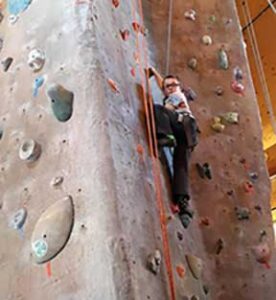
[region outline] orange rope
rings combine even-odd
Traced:
[[[147,84],[149,95],[149,100],[150,112],[148,109],[148,105],[146,91],[145,86],[146,86],[144,78],[145,76],[141,62],[141,57],[139,43],[139,32],[136,32],[136,47],[138,51],[139,59],[139,66],[142,83],[143,91],[143,101],[145,110],[147,130],[149,138],[150,152],[151,157],[153,166],[153,175],[155,184],[156,192],[156,197],[160,219],[165,262],[169,281],[170,289],[170,300],[176,300],[175,291],[175,287],[173,275],[173,270],[171,261],[169,243],[167,229],[165,209],[164,204],[164,200],[162,196],[162,187],[160,175],[160,167],[158,159],[154,156],[154,151],[157,156],[158,154],[157,140],[155,132],[156,128],[154,116],[154,110],[151,96],[150,84],[148,76],[147,79]],[[148,68],[147,51],[147,47],[145,42],[145,38],[143,38],[142,43],[142,51],[143,51],[146,68]],[[144,20],[143,9],[141,0],[138,0],[139,6],[139,12],[141,19],[141,24],[140,25],[144,26]],[[135,22],[136,3],[132,2],[132,14]]]

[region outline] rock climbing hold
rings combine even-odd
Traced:
[[[112,3],[115,8],[117,8],[119,6],[120,2],[119,0],[112,0]]]
[[[220,48],[218,52],[219,64],[219,68],[225,70],[227,70],[229,67],[229,63],[227,54],[224,48],[222,48],[224,47]]]
[[[109,85],[114,93],[120,93],[119,89],[118,89],[117,85],[114,80],[110,79],[106,80],[108,81]]]
[[[178,231],[177,233],[177,237],[181,242],[183,239],[183,234],[182,233]]]
[[[1,61],[2,67],[4,72],[7,72],[13,61],[13,58],[9,57]]]
[[[200,300],[200,298],[198,296],[194,295],[189,299],[192,300]]]
[[[47,94],[48,96],[51,100],[51,105],[54,115],[58,121],[64,122],[68,121],[71,117],[73,112],[73,106],[74,94],[70,91],[64,88],[62,85],[58,84],[52,84],[47,90]]]
[[[254,205],[254,209],[261,213],[262,211],[262,209],[260,205],[256,205],[255,207]]]
[[[194,58],[189,59],[188,64],[187,64],[190,69],[195,70],[197,67],[197,59],[193,57]]]
[[[185,276],[185,269],[182,265],[178,265],[176,268],[176,271],[180,278],[184,278]]]
[[[10,14],[17,15],[27,9],[30,4],[31,4],[32,0],[8,0],[8,10]]]
[[[212,129],[217,132],[223,132],[225,128],[225,125],[221,123],[222,121],[220,117],[214,117],[213,122],[214,122],[211,126]]]
[[[258,179],[258,174],[255,172],[249,172],[249,174],[248,174],[250,179],[252,180],[250,181],[256,182]]]
[[[250,210],[248,208],[244,207],[235,207],[235,212],[238,219],[239,220],[249,220],[250,218]]]
[[[244,181],[243,188],[244,186],[244,191],[248,194],[252,194],[254,191],[254,187],[252,183],[248,181],[246,181],[245,183]]]
[[[53,178],[51,181],[50,185],[54,187],[56,187],[62,184],[64,179],[62,176],[58,176],[58,177]]]
[[[4,131],[1,127],[0,129],[0,141],[2,139],[4,132]]]
[[[43,51],[39,49],[33,49],[29,54],[28,59],[28,63],[29,67],[34,71],[32,72],[37,72],[41,70],[43,67],[45,63],[45,55]]]
[[[237,81],[232,81],[231,83],[231,87],[234,92],[242,96],[244,96],[244,92],[245,88],[243,84]]]
[[[224,94],[224,90],[221,86],[217,86],[215,90],[216,95],[218,96],[222,96]]]
[[[210,180],[212,179],[212,175],[211,166],[210,167],[209,162],[208,164],[207,162],[203,164],[203,168],[205,176]]]
[[[197,96],[196,92],[190,87],[188,87],[184,89],[184,93],[188,101],[192,101],[196,100]]]
[[[191,255],[186,255],[186,259],[190,270],[192,274],[195,279],[200,279],[201,275],[202,275],[203,267],[203,263],[201,259],[195,256]]]
[[[43,84],[45,80],[44,76],[40,76],[36,78],[33,85],[33,96],[36,97],[38,96],[38,93],[39,89]]]
[[[130,72],[133,78],[134,77],[136,76],[136,72],[134,67],[132,67],[130,71]]]
[[[32,236],[32,248],[35,255],[35,261],[39,264],[47,262],[52,259],[62,251],[69,239],[72,229],[74,221],[74,214],[73,201],[71,195],[63,199],[58,201],[48,208],[41,216],[37,222],[34,229]]]
[[[212,38],[208,35],[204,35],[201,40],[203,41],[201,42],[205,45],[207,45],[207,46],[212,44]]]
[[[192,9],[190,9],[184,13],[184,17],[189,20],[194,21],[196,20],[196,11]]]
[[[268,268],[270,268],[269,262],[271,258],[272,253],[270,248],[268,244],[265,242],[266,243],[262,243],[252,248],[254,254],[257,262],[258,262],[265,265]]]
[[[159,273],[161,264],[161,254],[159,250],[155,250],[154,253],[150,254],[148,257],[147,262],[147,266],[150,271],[155,275]]]
[[[25,161],[32,162],[36,161],[40,156],[41,152],[41,147],[36,141],[32,139],[28,139],[22,144],[19,150],[19,155],[20,159]]]
[[[207,295],[208,295],[210,291],[210,289],[208,285],[204,284],[203,286],[203,290],[206,296]]]
[[[259,239],[261,243],[263,240],[267,235],[267,234],[266,230],[261,230],[260,233],[260,238]]]
[[[222,115],[221,116],[224,121],[230,124],[238,124],[239,120],[239,114],[236,112],[228,112]]]
[[[142,156],[143,156],[144,152],[144,149],[142,145],[140,144],[138,144],[136,148],[137,153]]]
[[[9,19],[9,24],[12,25],[13,25],[18,21],[19,17],[18,15],[10,15],[8,21]]]
[[[0,13],[0,23],[3,21],[4,17],[3,13],[2,12],[1,10]],[[1,5],[1,1],[0,3]]]
[[[211,15],[209,18],[209,20],[210,22],[215,23],[216,21],[217,20],[215,15]]]
[[[208,217],[203,217],[201,218],[199,223],[201,224],[199,225],[209,226],[210,225],[210,221]]]
[[[239,68],[241,67],[236,66],[233,70],[233,74],[234,80],[239,82],[239,81],[243,80],[243,73],[241,69]]]
[[[124,41],[128,40],[128,39],[130,35],[130,31],[126,29],[127,30],[120,30],[120,34],[122,38]]]
[[[216,255],[219,255],[224,248],[225,244],[223,240],[224,239],[219,238],[216,243],[215,251]]]
[[[10,222],[10,227],[16,229],[16,230],[20,230],[24,225],[25,222],[27,218],[27,210],[25,208],[21,208],[11,217]]]

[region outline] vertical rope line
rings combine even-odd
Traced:
[[[167,75],[169,74],[170,66],[171,47],[171,43],[172,25],[172,20],[173,4],[173,0],[169,0],[169,14],[168,21],[167,38],[167,44],[166,59],[166,63],[165,74]]]

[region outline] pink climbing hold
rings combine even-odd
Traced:
[[[256,246],[252,249],[256,259],[256,261],[262,264],[267,268],[269,269],[271,268],[269,264],[269,262],[271,258],[272,253],[270,248],[268,244],[266,243],[262,243]]]
[[[254,191],[254,187],[252,183],[248,181],[245,181],[243,187],[244,185],[244,189],[247,194],[252,194]]]
[[[245,88],[243,84],[235,80],[231,82],[231,87],[234,92],[242,96],[244,96],[244,92]]]
[[[136,148],[137,153],[142,156],[143,156],[144,152],[144,149],[142,145],[140,144],[138,144]]]
[[[182,265],[178,265],[176,268],[177,274],[178,274],[180,278],[184,278],[185,276],[185,272],[186,274],[184,267]]]
[[[180,211],[180,209],[178,205],[172,203],[170,206],[171,208],[172,213],[175,214],[179,213]]]
[[[136,76],[136,72],[134,67],[132,67],[130,71],[130,72],[133,78],[134,77]]]
[[[120,30],[120,32],[121,36],[124,41],[128,40],[128,39],[130,35],[130,31],[126,29],[127,30]]]

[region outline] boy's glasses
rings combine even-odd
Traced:
[[[180,83],[173,83],[165,85],[165,88],[175,87],[180,86]]]

